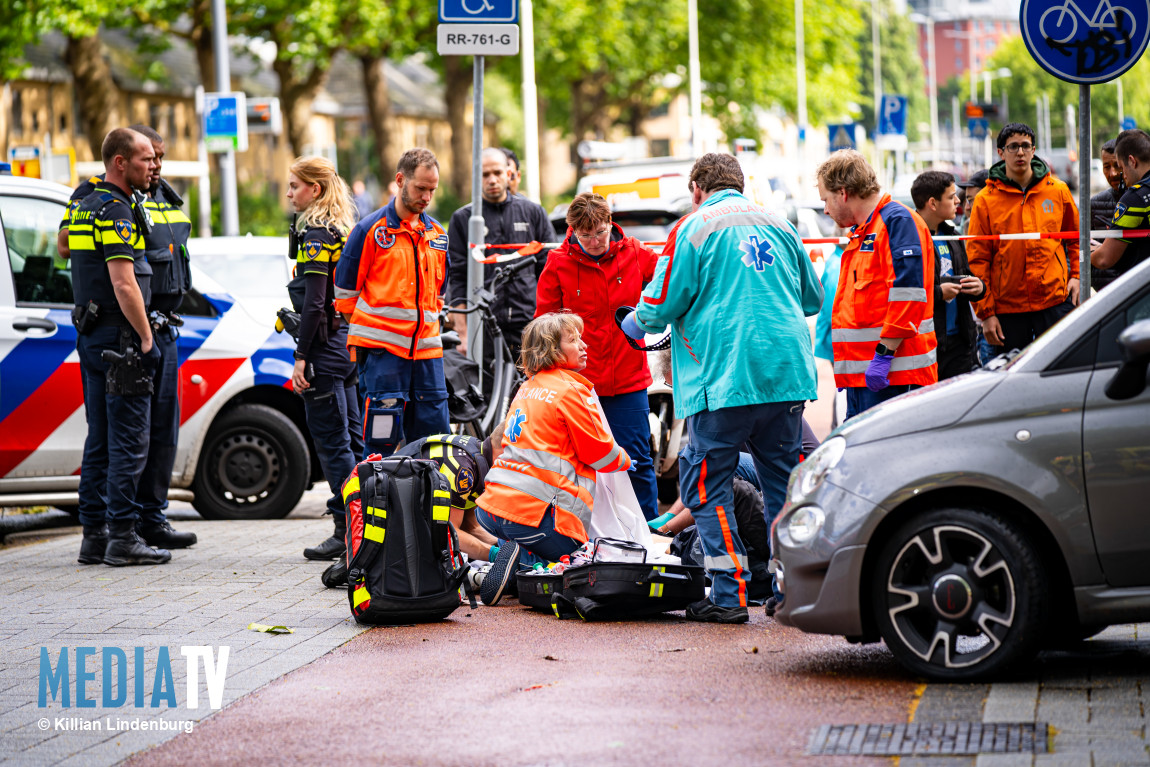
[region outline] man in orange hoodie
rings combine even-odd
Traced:
[[[1079,240],[1030,239],[1026,240],[970,240],[966,246],[971,272],[986,285],[985,298],[974,305],[987,341],[1000,352],[1025,347],[1073,309],[1079,298]],[[970,215],[969,235],[1078,231],[1078,209],[1066,184],[1054,177],[1046,163],[1035,155],[1035,133],[1022,122],[1005,125],[996,140],[1000,161],[991,167],[986,187],[975,199]]]

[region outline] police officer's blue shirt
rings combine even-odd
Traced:
[[[678,229],[671,256],[662,256],[636,310],[640,327],[653,334],[673,325],[672,357],[676,416],[685,417],[701,411],[737,406],[816,399],[817,381],[810,332],[805,316],[814,316],[822,306],[823,289],[794,227],[783,217],[757,205],[737,191],[722,190],[712,194]]]
[[[135,224],[132,203],[124,192],[113,184],[100,181],[72,214],[68,240],[72,264],[72,280],[74,300],[77,305],[86,305],[88,301],[94,301],[106,313],[118,311],[118,305],[107,265],[111,260],[126,259],[133,261],[133,267],[145,304],[149,303],[151,270],[144,256],[144,242]]]

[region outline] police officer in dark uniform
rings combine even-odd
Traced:
[[[168,550],[148,547],[135,532],[141,506],[137,500],[138,485],[148,455],[153,377],[161,357],[147,316],[152,270],[144,256],[143,209],[133,203],[133,190],[148,188],[155,161],[155,151],[146,136],[126,128],[117,128],[107,135],[101,147],[106,176],[73,212],[68,235],[72,263],[74,300],[73,321],[76,327],[88,427],[81,469],[79,496],[83,538],[79,558],[81,564],[105,563],[114,566],[165,563],[171,559]]]
[[[182,199],[160,175],[165,148],[163,138],[149,126],[137,124],[128,128],[145,136],[152,144],[155,162],[146,188],[134,193],[133,203],[144,205],[140,231],[144,239],[146,260],[152,271],[150,313],[154,339],[160,353],[160,361],[154,378],[151,408],[151,428],[147,462],[139,482],[137,500],[141,506],[138,532],[150,546],[167,549],[187,548],[197,541],[195,533],[175,531],[166,519],[167,497],[177,449],[179,421],[177,328],[182,322],[175,312],[191,284],[186,243],[191,232],[191,222],[181,209]],[[66,239],[72,214],[104,178],[100,174],[85,181],[73,194],[60,228],[62,239]]]

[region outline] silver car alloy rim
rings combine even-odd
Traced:
[[[941,525],[919,532],[901,548],[888,572],[886,602],[889,618],[903,646],[928,663],[949,668],[969,667],[984,661],[999,649],[1014,623],[1017,597],[1012,573],[1001,552],[984,536],[966,527]]]

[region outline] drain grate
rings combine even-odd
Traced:
[[[987,753],[1046,753],[1047,723],[1011,723],[939,722],[932,723],[822,725],[812,735],[808,751],[812,755],[868,755],[883,756],[906,755],[973,755]]]

